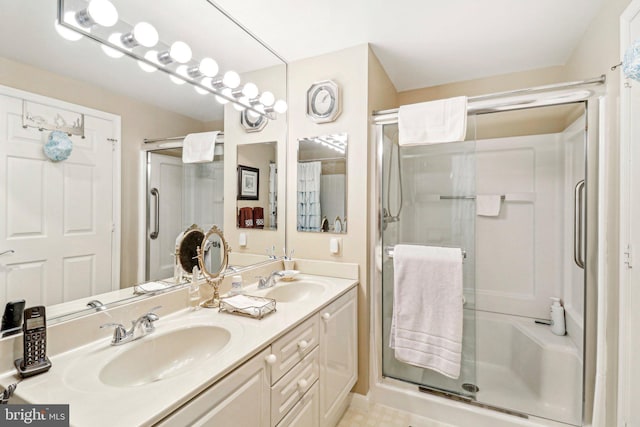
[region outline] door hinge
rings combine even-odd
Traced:
[[[112,233],[115,232],[116,228],[116,227],[115,223],[112,223]]]
[[[628,244],[623,254],[623,261],[627,268],[630,269],[633,267],[632,252],[632,248],[631,244]]]

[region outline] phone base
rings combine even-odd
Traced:
[[[45,361],[35,366],[27,367],[29,368],[23,366],[23,359],[21,358],[15,360],[14,364],[19,374],[23,378],[30,377],[48,371],[52,365],[49,359],[45,356]]]

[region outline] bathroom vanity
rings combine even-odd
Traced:
[[[49,335],[52,344],[70,334],[89,334],[88,342],[75,341],[67,347],[54,345],[59,350],[49,355],[54,366],[48,373],[23,380],[19,385],[10,403],[70,404],[71,426],[200,425],[237,426],[331,426],[337,423],[348,403],[348,395],[357,378],[357,280],[300,274],[297,280],[267,289],[246,288],[248,294],[277,297],[277,311],[260,320],[205,309],[190,311],[186,308],[187,292],[184,288],[111,310],[52,326]],[[116,321],[125,323],[158,305],[178,309],[167,315],[160,309],[155,332],[136,341],[119,346],[111,346],[107,331],[99,329],[99,324]],[[17,380],[16,374],[3,363],[0,385],[5,388]],[[21,338],[15,338],[14,348],[21,348]]]

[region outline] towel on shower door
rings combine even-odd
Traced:
[[[464,141],[466,136],[467,118],[467,96],[451,98],[401,106],[398,113],[399,146],[430,144]]]
[[[458,378],[460,374],[462,345],[463,317],[462,253],[460,248],[435,247],[411,245],[396,245],[394,252],[394,297],[390,341],[389,345],[395,352],[395,356],[399,361],[420,367],[430,369],[452,378]]]

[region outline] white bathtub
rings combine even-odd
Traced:
[[[552,333],[549,326],[536,324],[533,319],[507,315],[483,312],[476,312],[477,334],[477,384],[480,389],[475,398],[480,402],[520,412],[576,425],[581,424],[582,394],[582,357],[572,340],[567,336],[557,336]]]
[[[486,312],[476,312],[476,384],[480,389],[476,396],[477,402],[529,415],[529,419],[522,418],[432,395],[419,392],[415,385],[392,379],[382,377],[378,358],[373,367],[371,392],[369,398],[375,402],[386,405],[437,421],[461,427],[562,426],[581,424],[582,394],[582,356],[568,335],[560,337],[552,334],[548,326],[535,324],[534,319]],[[376,326],[378,334],[372,345],[378,345],[377,353],[380,357],[379,322]]]

